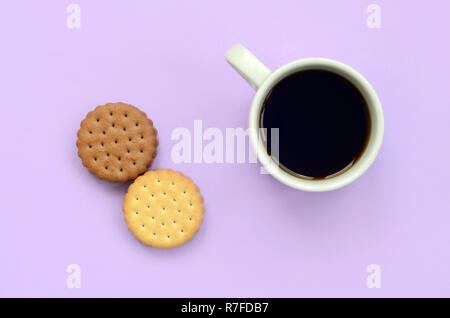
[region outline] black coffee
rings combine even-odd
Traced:
[[[263,137],[267,142],[267,152],[279,163],[281,168],[289,173],[302,178],[313,179],[322,179],[336,175],[346,170],[356,162],[365,149],[370,133],[370,117],[367,104],[360,92],[353,84],[341,76],[331,72],[319,70],[309,70],[295,73],[285,78],[275,85],[266,98],[260,116],[260,127],[268,129],[263,133]],[[271,128],[279,128],[279,156],[272,152],[273,147],[270,143],[272,133]]]

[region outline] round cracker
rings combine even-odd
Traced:
[[[93,173],[102,179],[123,182],[135,178],[146,171],[151,165],[155,156],[158,143],[156,130],[153,126],[153,122],[139,109],[131,105],[119,102],[120,103],[109,103],[99,106],[87,114],[86,118],[81,122],[77,140],[78,154],[85,166]]]
[[[135,180],[130,186],[124,200],[123,210],[125,214],[125,220],[128,224],[129,229],[143,244],[159,248],[170,248],[181,245],[191,239],[198,231],[203,220],[204,207],[203,200],[198,187],[194,184],[190,178],[179,172],[168,169],[160,169],[153,171],[149,171]]]

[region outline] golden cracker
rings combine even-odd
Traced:
[[[125,214],[125,220],[128,224],[129,230],[144,244],[159,248],[170,248],[181,245],[191,239],[198,231],[203,220],[204,207],[203,200],[198,187],[194,184],[190,178],[179,172],[168,169],[160,169],[153,171],[149,171],[135,180],[130,186],[124,200],[123,210]]]

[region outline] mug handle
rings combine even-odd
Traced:
[[[228,51],[225,56],[226,60],[254,89],[258,89],[264,81],[271,73],[270,69],[268,68],[253,55],[250,51],[240,44],[236,44],[230,49]]]

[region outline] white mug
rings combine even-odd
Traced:
[[[347,65],[340,62],[324,58],[308,58],[294,61],[283,66],[272,72],[254,56],[251,52],[241,45],[237,44],[226,53],[226,59],[229,63],[256,91],[250,110],[249,119],[249,136],[252,147],[261,163],[268,173],[281,182],[293,188],[306,191],[317,192],[331,191],[345,186],[357,179],[366,171],[376,158],[382,143],[384,132],[384,118],[381,103],[375,91],[371,85],[359,72]],[[344,172],[332,177],[318,180],[295,177],[282,169],[273,161],[266,151],[260,151],[266,147],[259,135],[259,126],[261,109],[267,96],[275,85],[289,75],[304,70],[323,70],[336,73],[350,81],[360,91],[367,103],[371,121],[371,129],[367,146],[356,163]]]

